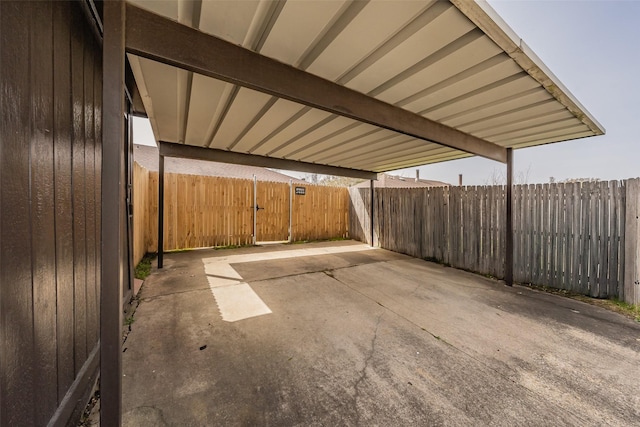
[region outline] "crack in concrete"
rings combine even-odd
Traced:
[[[321,268],[317,270],[295,273],[280,275],[266,278],[256,279],[250,279],[249,281],[252,283],[257,283],[264,282],[272,280],[300,276],[310,275],[312,274],[323,273],[333,278],[333,272],[341,270],[346,269],[379,263],[385,263],[393,261],[374,261],[370,262],[365,262],[346,266],[330,268]]]
[[[168,426],[170,425],[165,418],[164,414],[162,409],[161,409],[155,405],[143,405],[135,408],[136,411],[147,409],[149,409],[155,413],[156,417],[156,421],[161,423],[160,425],[164,426]],[[146,417],[148,422],[149,421],[148,419],[149,415],[145,413],[145,419]]]
[[[413,321],[390,308],[385,306],[374,298],[331,275],[331,277],[339,283],[357,293],[381,306],[392,313],[417,327],[445,345],[463,354],[493,372],[499,377],[508,381],[523,389],[527,393],[534,396],[541,396],[540,392],[533,390],[525,385],[520,384],[500,370],[494,367],[467,351],[449,342]],[[356,425],[359,425],[360,416],[357,410],[357,399],[359,392],[356,386],[356,395],[354,398],[356,409]],[[356,384],[357,386],[366,376],[365,370],[368,366],[368,358],[364,368],[361,372],[365,374],[360,377]],[[507,365],[505,370],[520,376],[519,371]],[[378,324],[376,327],[376,333],[372,342],[373,346],[377,337],[377,329],[381,318],[384,312],[378,317]],[[567,409],[556,404],[557,407],[566,411]],[[574,411],[570,411],[573,415],[577,415]],[[370,355],[372,358],[373,352],[373,347]]]
[[[372,360],[375,351],[375,347],[378,336],[378,332],[382,317],[385,313],[383,311],[378,317],[373,337],[371,341],[371,347],[367,356],[365,360],[363,368],[359,372],[359,376],[354,385],[354,394],[353,401],[356,417],[356,426],[360,424],[360,414],[358,410],[358,400],[360,396],[360,386],[367,376],[367,370]]]
[[[149,302],[154,301],[157,299],[174,296],[174,295],[178,295],[192,292],[205,291],[210,291],[210,285],[202,288],[187,289],[189,290],[174,291],[166,293],[159,294],[146,297],[141,297],[139,302]]]
[[[422,284],[420,283],[418,283],[415,288],[411,291],[410,295],[415,296],[415,295],[418,290],[418,289],[422,287]]]

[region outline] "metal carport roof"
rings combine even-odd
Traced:
[[[475,154],[505,162],[504,147],[519,148],[603,134],[603,128],[486,3],[462,0],[442,1],[281,1],[203,2],[131,0],[127,10],[127,43],[128,57],[157,141],[215,149],[213,157],[225,162],[224,152],[256,155],[258,164],[267,158],[334,166],[351,170],[379,172],[460,158]],[[277,82],[280,63],[292,66],[303,77],[320,77],[363,96],[349,106],[340,93],[323,91],[327,99],[302,105],[296,97],[272,95],[300,92],[285,74],[282,82]],[[260,53],[254,57],[276,59],[273,78],[278,86],[275,91],[245,80],[211,78],[234,70],[249,75],[269,74],[253,57],[238,58],[245,50]],[[365,97],[403,113],[410,112],[429,120],[405,127],[403,117],[381,113],[386,122],[360,116],[352,107],[358,108]],[[295,169],[295,163],[273,164],[268,161],[263,165]],[[227,70],[210,70],[220,62],[232,63]],[[447,132],[430,134],[431,124],[440,125]],[[172,20],[200,31],[187,33]],[[249,156],[229,157],[229,162],[241,162]],[[223,49],[208,42],[230,41]],[[317,85],[314,80],[300,82],[307,87]],[[306,99],[324,95],[310,91]],[[428,129],[426,133],[411,132],[413,128]],[[195,36],[214,35],[196,42]],[[235,44],[246,48],[234,51]],[[193,156],[202,157],[198,149]]]
[[[124,83],[135,105],[140,98],[160,146],[160,172],[162,176],[165,156],[194,158],[374,179],[379,172],[476,155],[507,163],[505,282],[513,283],[512,149],[602,134],[604,130],[486,4],[466,0],[378,1],[163,1],[95,2],[88,0],[81,5],[101,29],[99,8],[104,15],[103,60],[101,207],[101,332],[100,336],[101,416],[102,425],[117,425],[121,419],[122,295],[125,231],[125,175]],[[138,92],[130,86],[125,71],[125,51],[130,61]],[[160,225],[158,267],[162,265],[162,229]],[[163,180],[159,179],[159,196],[162,200]],[[157,211],[161,225],[163,210]]]

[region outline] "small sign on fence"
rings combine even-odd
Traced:
[[[305,187],[295,187],[295,195],[305,195],[306,191]]]

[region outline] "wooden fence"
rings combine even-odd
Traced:
[[[570,183],[514,186],[514,278],[516,282],[547,286],[598,297],[614,297],[623,298],[625,293],[633,293],[635,302],[639,293],[633,279],[624,280],[625,270],[625,224],[636,224],[638,215],[626,215],[627,182],[637,185],[636,180],[623,182]],[[412,189],[375,189],[374,245],[421,258],[435,260],[456,267],[500,278],[504,278],[505,240],[505,187],[497,186]],[[350,236],[370,244],[370,189],[350,189]],[[636,253],[638,244],[627,242],[627,253]],[[635,242],[638,238],[637,227],[632,237]]]
[[[349,193],[347,188],[330,187],[313,185],[305,187],[307,193],[303,196],[292,195],[292,241],[327,239],[334,238],[345,238],[349,236]]]
[[[165,173],[164,250],[235,245],[248,245],[253,244],[254,182],[249,180]],[[348,237],[349,194],[347,188],[341,188],[305,185],[306,195],[296,196],[288,183],[258,182],[258,206],[266,208],[257,211],[257,241],[288,240],[290,226],[292,241]],[[148,171],[135,163],[134,176],[134,245],[135,263],[139,262],[145,252],[157,252],[158,173]]]
[[[149,244],[147,237],[148,233],[149,213],[148,204],[149,206],[149,171],[139,165],[138,163],[134,163],[133,174],[133,231],[134,235],[133,240],[133,249],[134,265],[138,264],[147,251]]]

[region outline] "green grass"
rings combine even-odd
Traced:
[[[147,253],[143,258],[138,264],[135,269],[135,278],[142,280],[144,280],[150,275],[152,262],[157,256],[155,253]]]
[[[232,245],[218,246],[213,247],[195,248],[188,248],[169,250],[168,250],[163,253],[170,253],[172,254],[188,252],[196,250],[212,249],[217,250],[232,249],[236,249],[244,247],[249,247],[254,245],[240,245],[230,244]]]
[[[341,241],[350,240],[350,238],[346,237],[334,237],[325,239],[305,240],[299,240],[291,242],[291,244],[298,244],[313,243],[320,242],[337,241]]]
[[[166,254],[174,254],[188,252],[189,252],[195,249],[192,248],[184,248],[182,249],[165,250],[164,253]]]
[[[633,305],[617,299],[603,299],[591,298],[586,296],[572,297],[574,298],[590,304],[599,306],[623,315],[636,321],[636,322],[640,322],[640,305]]]
[[[220,246],[214,247],[215,250],[236,249],[249,246],[254,246],[252,245],[238,245],[230,244],[232,245]]]
[[[598,306],[625,316],[634,320],[640,323],[640,305],[633,305],[614,298],[613,299],[595,298],[566,290],[557,289],[546,286],[532,285],[529,284],[525,286],[548,293],[559,295],[584,302],[593,305]]]
[[[151,272],[152,262],[157,257],[157,253],[147,253],[135,268],[135,278],[142,280],[144,280],[148,277]],[[212,248],[216,250],[231,249],[235,249],[247,246],[253,246],[251,245],[229,245],[225,246],[221,246]],[[180,249],[165,251],[165,253],[169,253],[173,254],[192,251],[193,249],[186,248],[188,249]]]
[[[624,302],[617,299],[609,300],[611,304],[617,307],[617,310],[620,310],[621,313],[626,314],[630,317],[634,318],[635,321],[640,322],[640,305],[635,305]]]

